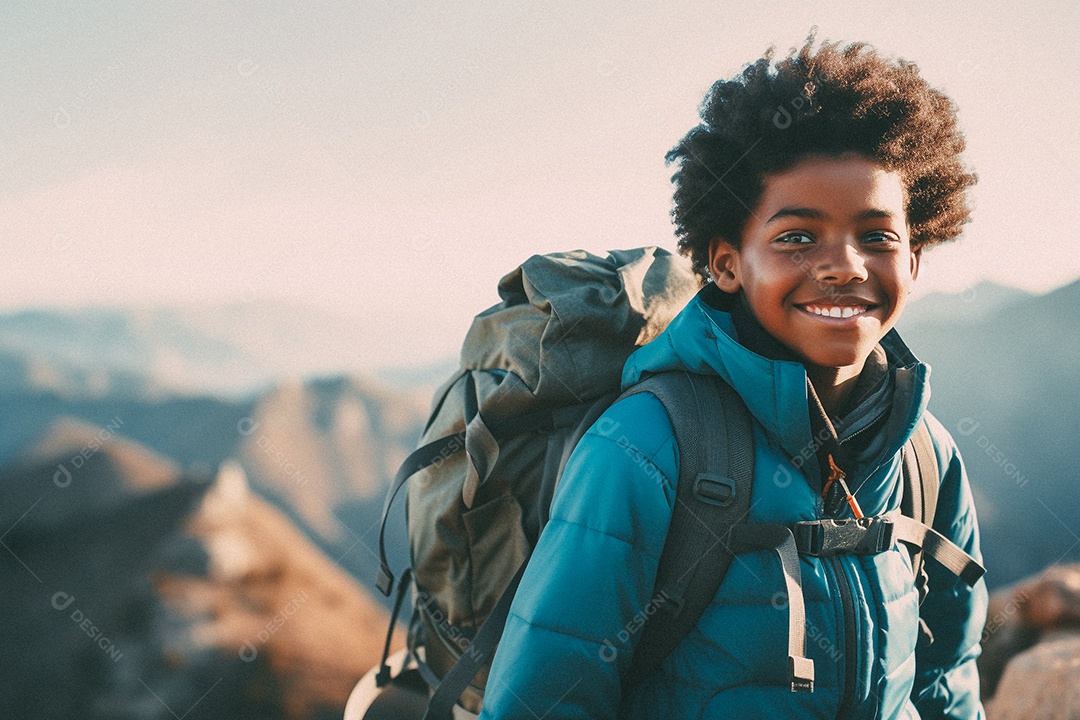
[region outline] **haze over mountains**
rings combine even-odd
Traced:
[[[256,298],[248,302],[202,306],[93,307],[73,309],[36,309],[0,314],[0,387],[32,386],[82,396],[189,394],[237,397],[250,394],[280,379],[365,371],[396,385],[433,381],[432,368],[400,368],[387,361],[392,347],[402,339],[366,326],[362,320],[293,303]],[[453,366],[440,357],[434,365],[434,373],[447,374]]]
[[[385,486],[420,434],[433,388],[457,366],[454,358],[433,358],[430,367],[386,372],[381,380],[335,372],[359,337],[351,320],[327,316],[304,319],[255,303],[204,311],[111,309],[21,312],[0,316],[0,548],[8,612],[0,627],[19,657],[8,654],[2,671],[20,679],[1,703],[39,695],[43,677],[65,672],[51,696],[25,711],[36,717],[168,717],[155,695],[192,717],[246,717],[244,707],[260,709],[252,717],[334,717],[342,693],[373,660],[385,614],[372,590],[378,522]],[[1080,281],[1040,297],[985,283],[959,295],[930,295],[911,305],[900,330],[916,354],[933,365],[931,409],[953,434],[968,466],[980,514],[989,584],[999,588],[1053,564],[1080,560],[1080,506],[1074,501],[1080,446],[1080,291]],[[236,657],[259,632],[268,635],[257,664]],[[404,537],[390,535],[392,557],[405,558]],[[52,602],[55,592],[76,598],[61,613]]]

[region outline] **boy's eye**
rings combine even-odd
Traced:
[[[786,244],[796,245],[809,244],[813,242],[813,238],[807,234],[802,232],[792,232],[776,238],[775,242]]]
[[[883,244],[896,241],[896,242],[900,241],[897,237],[889,233],[883,232],[873,232],[864,236],[864,242],[875,244]]]

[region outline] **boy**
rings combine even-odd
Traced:
[[[866,45],[813,47],[813,40],[774,65],[770,52],[733,80],[716,82],[701,106],[702,121],[667,156],[677,164],[673,212],[681,250],[708,284],[658,339],[638,350],[624,366],[624,387],[651,371],[678,370],[721,377],[741,395],[753,418],[754,478],[749,522],[785,524],[831,517],[875,516],[897,510],[901,500],[901,449],[919,423],[928,424],[942,475],[934,528],[981,562],[976,517],[963,464],[948,432],[926,412],[928,371],[892,331],[915,280],[924,248],[955,238],[969,215],[964,192],[976,180],[958,160],[964,145],[950,100],[925,84],[912,64],[887,61]],[[680,459],[667,413],[656,397],[643,392],[616,402],[580,442],[564,471],[552,510],[515,599],[486,687],[482,718],[966,718],[982,716],[975,662],[987,606],[984,581],[968,586],[931,559],[926,562],[928,594],[920,607],[910,555],[901,543],[876,554],[800,557],[807,649],[816,671],[814,692],[793,692],[784,666],[787,623],[783,568],[773,553],[740,554],[694,628],[643,682],[624,684],[643,618],[652,613],[657,566],[674,506]]]

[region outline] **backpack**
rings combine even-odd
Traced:
[[[645,391],[655,395],[669,413],[681,457],[675,509],[659,565],[656,587],[665,604],[646,621],[625,683],[633,683],[649,674],[688,632],[716,592],[735,553],[774,550],[785,568],[789,621],[789,672],[793,691],[813,690],[813,664],[805,655],[805,621],[799,573],[799,553],[880,552],[900,540],[931,552],[968,579],[982,568],[930,528],[940,475],[928,432],[922,422],[904,453],[905,506],[891,517],[799,523],[796,527],[742,523],[749,510],[753,469],[752,421],[739,395],[718,378],[671,371],[650,376],[620,395],[621,368],[632,351],[657,336],[701,287],[685,261],[659,248],[612,251],[605,259],[582,251],[534,256],[499,281],[501,302],[476,317],[463,344],[460,371],[437,391],[419,449],[406,459],[388,491],[379,538],[380,568],[376,584],[387,597],[398,587],[376,687],[389,687],[402,677],[434,689],[424,719],[447,720],[456,704],[478,713],[488,670],[520,578],[546,520],[558,479],[574,446],[605,409],[618,398]],[[385,535],[390,506],[405,484],[412,565],[396,579],[386,558]],[[413,669],[393,675],[387,662],[393,630],[407,590],[415,584],[408,636],[408,653]],[[913,555],[923,597],[925,581],[920,551]],[[701,427],[725,428],[724,437],[702,438]],[[701,533],[702,522],[716,533]],[[951,546],[955,553],[934,550]]]

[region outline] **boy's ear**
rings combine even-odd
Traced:
[[[912,280],[916,280],[919,273],[922,250],[922,246],[921,248],[916,249],[911,252],[911,276]]]
[[[721,238],[717,237],[710,242],[709,251],[709,271],[716,285],[723,291],[729,293],[737,293],[741,286],[739,278],[739,252],[732,244]]]

